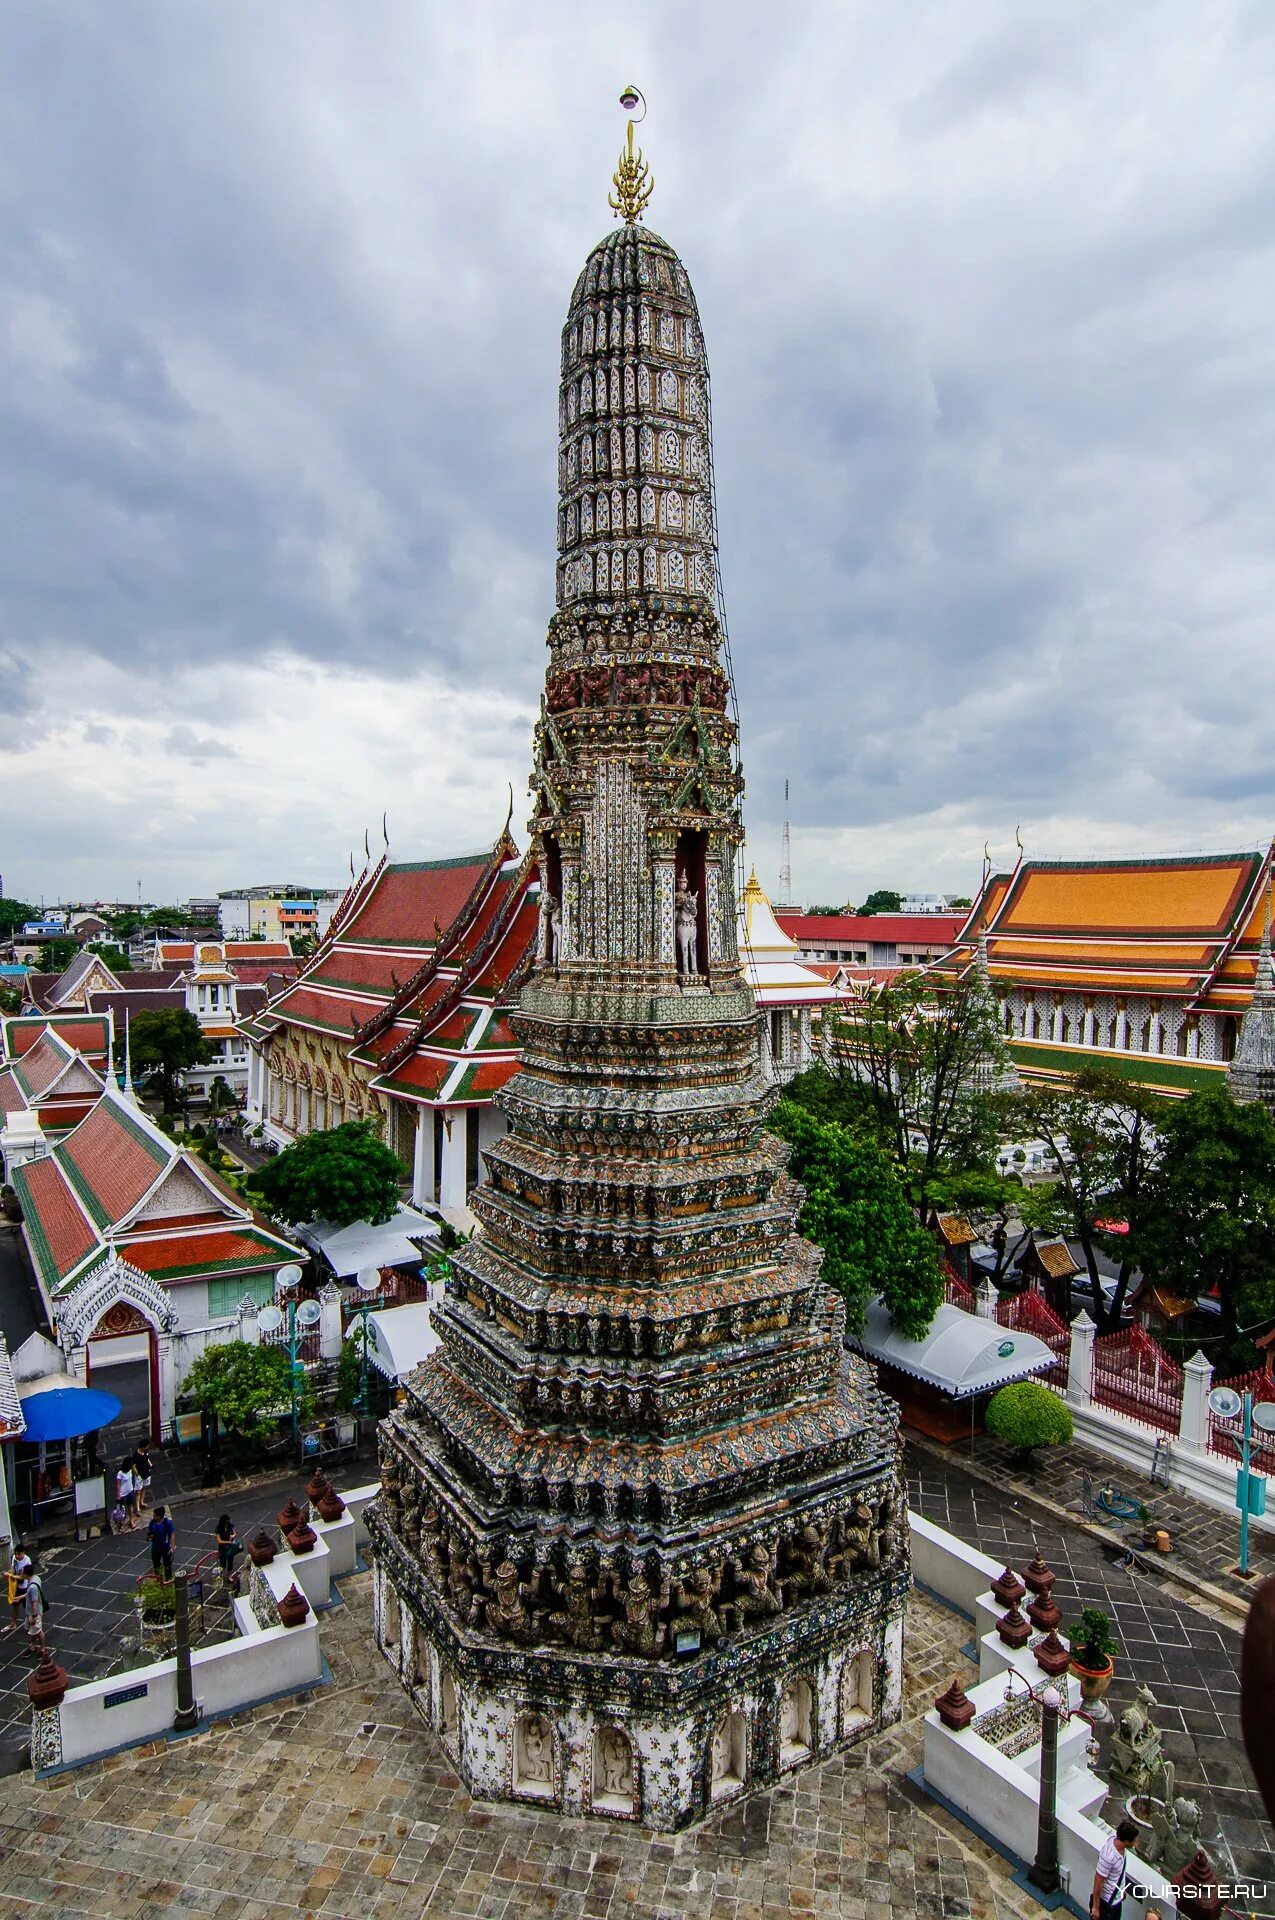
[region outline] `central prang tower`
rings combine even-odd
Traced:
[[[502,1096],[510,1131],[485,1157],[490,1180],[472,1198],[483,1233],[460,1250],[435,1322],[441,1341],[382,1428],[382,1493],[371,1514],[378,1640],[477,1797],[534,1801],[673,1829],[898,1715],[907,1548],[894,1412],[865,1364],[844,1351],[842,1302],[819,1278],[820,1253],[795,1232],[802,1191],[785,1171],[786,1150],[764,1127],[775,1092],[738,951],[734,877],[743,787],[716,594],[708,371],[693,291],[674,249],[639,223],[651,185],[630,127],[612,201],[622,224],[593,249],[575,287],[561,343],[557,600],[534,760],[532,837],[543,889],[539,955],[513,1015],[522,1068]]]

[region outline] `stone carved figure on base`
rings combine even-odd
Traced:
[[[676,946],[678,972],[683,978],[699,976],[698,940],[698,892],[690,890],[687,875],[684,869],[679,876],[675,899]]]
[[[619,1650],[651,1657],[662,1651],[665,1631],[657,1616],[669,1603],[669,1588],[666,1582],[658,1596],[644,1574],[639,1571],[630,1576],[627,1588],[618,1595],[623,1609],[623,1618],[613,1621],[611,1631],[613,1643]]]
[[[515,1732],[514,1774],[516,1785],[523,1788],[544,1787],[552,1790],[554,1773],[552,1728],[540,1714],[525,1714],[518,1720]]]
[[[1176,1773],[1173,1762],[1167,1762],[1162,1766],[1163,1799],[1151,1799],[1150,1834],[1139,1843],[1139,1852],[1148,1863],[1158,1866],[1168,1878],[1187,1864],[1202,1847],[1201,1812],[1197,1803],[1175,1793]]]
[[[1135,1699],[1121,1714],[1117,1728],[1111,1737],[1108,1755],[1110,1786],[1128,1796],[1137,1796],[1145,1793],[1152,1779],[1159,1773],[1162,1762],[1161,1737],[1151,1718],[1151,1709],[1157,1704],[1149,1688],[1143,1683],[1135,1689]]]
[[[604,1636],[595,1611],[598,1602],[604,1597],[605,1586],[591,1584],[585,1558],[572,1554],[564,1579],[560,1582],[550,1577],[552,1591],[560,1606],[547,1615],[547,1627],[571,1646],[588,1651],[599,1651],[604,1643]]]
[[[702,1642],[710,1643],[718,1639],[724,1630],[721,1608],[717,1604],[722,1575],[721,1569],[702,1566],[692,1570],[685,1580],[677,1580],[672,1584],[676,1612],[674,1626],[691,1626],[699,1630]]]
[[[743,1628],[752,1620],[773,1616],[782,1610],[783,1600],[775,1581],[775,1565],[773,1553],[759,1542],[748,1551],[744,1564],[735,1566],[735,1597],[732,1604],[737,1625]]]
[[[541,912],[544,924],[543,931],[543,949],[545,964],[556,971],[560,962],[561,924],[561,904],[557,896],[546,889],[541,898]]]
[[[603,1727],[597,1735],[597,1776],[595,1791],[609,1800],[631,1804],[633,1793],[633,1762],[631,1745],[625,1734],[616,1727]]]
[[[525,1601],[535,1597],[532,1585],[520,1582],[517,1567],[505,1560],[493,1573],[486,1562],[481,1567],[486,1594],[483,1611],[485,1625],[505,1637],[526,1644],[534,1638],[535,1622]]]

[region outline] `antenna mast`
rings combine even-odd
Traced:
[[[792,905],[792,899],[790,831],[788,816],[789,782],[785,779],[785,814],[782,831],[778,894],[778,904],[787,907]]]

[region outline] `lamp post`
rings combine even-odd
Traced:
[[[368,1406],[368,1317],[373,1305],[372,1297],[381,1291],[381,1275],[379,1269],[372,1267],[365,1267],[358,1270],[355,1281],[364,1297],[359,1303],[361,1354],[359,1395],[356,1403],[359,1413],[366,1415]]]
[[[175,1605],[176,1707],[173,1724],[175,1732],[190,1731],[198,1724],[198,1708],[194,1697],[189,1624],[188,1574],[179,1571],[174,1577]]]
[[[1262,1515],[1265,1511],[1266,1476],[1251,1473],[1251,1462],[1254,1425],[1264,1436],[1275,1432],[1275,1405],[1268,1402],[1255,1403],[1253,1393],[1246,1389],[1242,1395],[1228,1386],[1213,1388],[1207,1402],[1210,1413],[1217,1419],[1230,1420],[1242,1415],[1241,1451],[1236,1484],[1236,1503],[1240,1516],[1240,1548],[1238,1570],[1241,1577],[1249,1577],[1249,1520],[1251,1514]]]
[[[1035,1858],[1027,1873],[1030,1881],[1044,1892],[1057,1892],[1061,1884],[1059,1866],[1056,1809],[1059,1725],[1063,1700],[1056,1688],[1047,1685],[1039,1695],[1042,1712],[1042,1726],[1037,1845]]]
[[[307,1299],[298,1304],[294,1296],[288,1300],[286,1314],[292,1439],[294,1448],[299,1448],[298,1375],[305,1373],[298,1358],[298,1328],[309,1330],[319,1322],[322,1310],[317,1300]],[[257,1325],[269,1336],[278,1333],[284,1325],[285,1314],[275,1302],[260,1309]],[[289,1266],[280,1269],[275,1282],[280,1285],[293,1285],[302,1278],[299,1266]]]

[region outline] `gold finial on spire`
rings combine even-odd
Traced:
[[[634,120],[630,119],[627,130],[627,145],[621,153],[613,179],[614,192],[608,196],[608,204],[626,224],[632,224],[641,218],[651,198],[655,182],[640,148],[634,148]],[[630,115],[640,101],[642,110],[636,117],[639,121],[646,116],[646,101],[639,89],[630,83],[620,95],[620,103]]]

